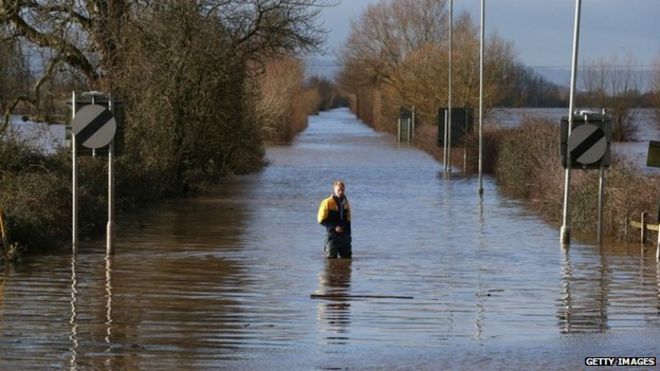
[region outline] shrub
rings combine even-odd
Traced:
[[[562,218],[565,170],[561,167],[559,149],[559,127],[555,123],[528,116],[517,128],[500,128],[489,125],[484,131],[483,173],[493,173],[498,183],[506,193],[529,200],[531,206],[545,219],[554,224],[561,224]],[[645,174],[625,161],[615,157],[605,175],[604,234],[619,238],[623,238],[626,217],[638,219],[641,212],[655,210],[655,202],[660,196],[660,176]],[[570,197],[572,227],[578,231],[594,231],[597,227],[598,171],[585,171],[573,170]],[[415,143],[441,162],[444,151],[436,145],[437,126],[418,126]],[[468,149],[468,172],[476,172],[478,168],[478,134],[474,133],[466,137]],[[462,166],[462,148],[455,148],[452,157],[453,166]]]

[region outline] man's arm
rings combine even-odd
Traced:
[[[324,226],[328,232],[330,232],[335,229],[336,225],[328,220],[329,210],[328,211],[327,199],[322,201],[319,207],[317,218],[318,223]]]

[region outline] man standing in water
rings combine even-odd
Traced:
[[[331,259],[338,258],[343,258],[350,259],[352,255],[351,238],[351,219],[350,206],[348,200],[345,195],[345,185],[342,181],[338,180],[333,182],[333,194],[322,201],[319,207],[317,221],[326,228],[326,234],[324,250],[327,258]]]

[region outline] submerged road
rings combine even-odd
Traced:
[[[31,257],[0,270],[0,369],[319,369],[368,368],[454,369],[501,368],[532,369],[582,369],[587,356],[660,356],[660,266],[654,261],[654,251],[642,252],[637,245],[600,247],[575,240],[567,254],[558,247],[558,231],[529,211],[521,201],[504,197],[487,177],[483,201],[477,195],[477,178],[454,174],[448,179],[441,175],[441,164],[417,149],[395,143],[394,136],[374,132],[343,108],[311,117],[309,127],[289,146],[270,147],[267,154],[270,165],[255,175],[231,177],[203,197],[173,202],[119,220],[116,254],[107,260],[102,242],[87,242],[75,258],[66,253]],[[323,229],[315,221],[319,201],[330,194],[333,179],[344,179],[353,209],[353,260],[328,262],[322,257]]]

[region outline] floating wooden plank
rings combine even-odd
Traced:
[[[411,296],[384,295],[357,295],[337,293],[332,294],[311,294],[310,297],[312,299],[364,299],[362,298],[371,299],[415,299]]]

